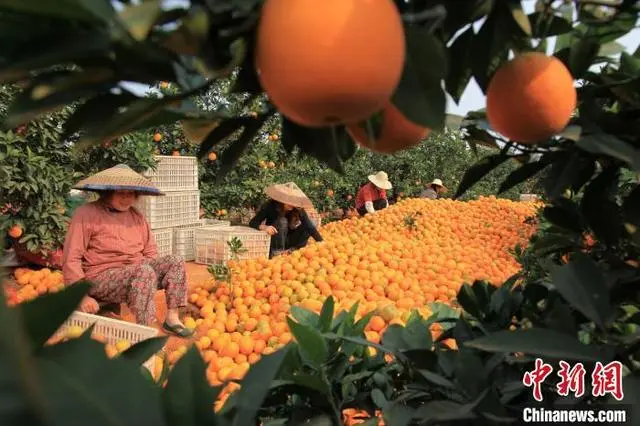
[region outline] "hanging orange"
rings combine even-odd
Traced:
[[[391,97],[400,81],[405,59],[405,36],[401,18],[394,2],[390,0],[324,0],[320,2],[308,0],[266,0],[258,27],[256,54],[256,65],[261,85],[280,112],[292,120],[302,125],[313,127],[359,122],[380,110]]]

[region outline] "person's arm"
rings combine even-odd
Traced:
[[[373,205],[374,195],[373,191],[375,190],[369,185],[364,188],[363,189],[363,195],[364,205],[367,212],[372,214],[375,213],[375,209]]]
[[[143,251],[143,256],[148,259],[155,259],[158,254],[157,247],[157,243],[149,225],[147,221],[144,220],[141,231],[145,236],[145,245]]]
[[[367,212],[371,214],[373,214],[375,213],[375,209],[372,201],[366,201],[364,205]]]
[[[255,215],[249,222],[249,226],[257,230],[261,230],[261,226],[264,220],[269,216],[269,211],[272,203],[265,203]]]
[[[314,239],[315,241],[319,242],[323,241],[323,239],[317,228],[303,209],[300,215],[302,224],[305,228]]]
[[[67,286],[85,278],[85,273],[82,266],[82,260],[89,243],[91,236],[91,230],[90,223],[87,219],[84,210],[78,210],[74,215],[69,226],[63,247],[63,270],[64,284]]]

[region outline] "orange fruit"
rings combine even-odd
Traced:
[[[159,133],[155,133],[153,136],[153,140],[156,142],[160,142],[162,139],[162,134]]]
[[[208,160],[211,161],[215,161],[217,158],[217,154],[214,152],[210,152],[208,155]]]
[[[13,225],[9,230],[8,233],[9,236],[15,239],[20,238],[23,234],[23,230],[21,226],[17,225]]]
[[[383,318],[379,316],[376,315],[372,317],[371,318],[368,324],[369,327],[372,331],[379,332],[383,330],[386,324]]]
[[[430,134],[430,129],[419,125],[406,118],[399,109],[389,102],[382,112],[378,114],[376,118],[379,119],[379,135],[376,140],[373,134],[369,135],[366,123],[352,124],[347,126],[347,131],[356,143],[372,151],[382,153],[393,153],[397,151],[406,149],[418,144],[426,138]],[[375,124],[371,123],[371,130],[375,133]]]
[[[517,56],[500,67],[493,76],[487,89],[487,118],[492,128],[515,142],[530,144],[542,141],[561,132],[567,125],[576,107],[577,95],[572,75],[565,65],[557,58],[537,52],[528,52]]]
[[[257,32],[256,65],[261,84],[271,100],[281,113],[301,125],[316,127],[344,123],[351,123],[363,120],[382,108],[391,97],[399,83],[405,60],[405,37],[402,20],[395,4],[390,0],[325,0],[317,4],[303,1],[279,0],[267,0],[263,6]]]

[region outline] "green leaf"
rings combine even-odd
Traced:
[[[320,314],[319,322],[320,332],[327,332],[330,330],[333,319],[334,308],[335,304],[332,296],[329,296],[325,301],[322,307]]]
[[[344,126],[340,126],[319,128],[312,128],[301,126],[282,116],[282,146],[290,154],[296,146],[299,148],[300,152],[316,159],[338,173],[344,173],[344,162],[352,157],[356,151],[356,145],[347,132]]]
[[[4,0],[2,3],[2,8],[8,11],[36,15],[43,15],[50,17],[74,20],[99,22],[106,20],[104,14],[105,10],[114,10],[109,2],[105,0],[92,1],[84,0],[58,0],[54,2],[48,2],[44,3],[38,0]]]
[[[483,312],[482,312],[475,294],[472,288],[469,284],[465,283],[459,290],[456,299],[458,303],[465,311],[473,316],[478,319],[482,319],[484,316]]]
[[[162,349],[167,341],[168,337],[155,337],[140,341],[123,352],[120,356],[126,359],[134,362],[139,365],[141,365],[147,361]]]
[[[22,56],[15,58],[10,62],[4,63],[0,66],[0,82],[5,83],[11,83],[28,78],[31,70],[45,68],[62,63],[72,62],[75,58],[95,52],[106,50],[109,46],[109,38],[100,33],[96,34],[82,34],[82,36],[72,37],[68,36],[63,44],[60,39],[56,38],[40,41],[37,49],[31,49]]]
[[[453,198],[458,199],[470,188],[483,178],[490,172],[499,166],[510,157],[501,153],[500,154],[490,155],[483,158],[477,162],[467,170],[463,176],[461,181]]]
[[[286,318],[291,332],[295,338],[303,355],[311,364],[314,368],[319,368],[327,361],[329,354],[327,345],[321,333],[309,326],[297,323],[290,318]]]
[[[570,22],[563,18],[552,13],[536,12],[529,15],[529,21],[533,23],[531,36],[534,38],[545,38],[568,33],[572,31],[572,26]]]
[[[472,424],[471,420],[476,418],[476,415],[472,412],[473,406],[470,404],[462,404],[447,400],[438,400],[427,402],[422,405],[416,410],[415,417],[420,419],[423,422],[431,422],[427,424],[438,424],[441,422],[445,422],[459,420],[465,420]]]
[[[605,277],[595,262],[582,253],[577,252],[572,255],[571,263],[560,266],[554,266],[551,270],[552,283],[561,295],[576,309],[582,313],[603,330],[612,314],[608,289]]]
[[[399,109],[408,120],[433,130],[443,130],[445,119],[446,97],[442,87],[442,81],[447,73],[447,51],[442,41],[422,28],[415,26],[407,26],[405,30],[407,49],[405,68],[400,83],[395,92],[392,99],[393,104]]]
[[[600,49],[600,44],[587,39],[580,39],[570,46],[567,65],[570,71],[574,78],[574,79],[578,79],[584,76],[584,74],[588,71],[596,57]]]
[[[242,382],[241,387],[238,391],[237,405],[239,409],[237,414],[234,419],[233,426],[242,426],[255,424],[256,420],[256,416],[264,400],[268,393],[272,383],[276,377],[289,349],[283,348],[269,355],[264,356],[256,363],[252,367],[247,373]]]
[[[247,53],[241,66],[236,79],[230,93],[247,93],[253,95],[261,94],[263,91],[257,75],[255,62],[256,26],[247,36]]]
[[[454,377],[459,389],[463,389],[463,392],[470,398],[477,398],[488,385],[488,378],[481,358],[473,351],[464,346],[458,350],[454,366]],[[473,340],[467,342],[473,342]]]
[[[596,178],[592,180],[584,190],[580,206],[583,215],[587,224],[591,229],[596,239],[610,246],[614,246],[618,245],[623,235],[624,230],[622,209],[618,204],[613,195],[619,186],[619,169],[616,167],[606,167]],[[608,220],[601,220],[604,216]]]
[[[187,352],[176,364],[170,374],[162,395],[165,415],[169,425],[197,426],[206,424],[211,425],[216,424],[213,408],[214,403],[221,392],[221,388],[212,388],[206,380],[206,366],[198,350],[194,345]]]
[[[509,1],[508,6],[514,21],[523,34],[530,37],[532,34],[532,30],[530,21],[528,16],[523,11],[521,2],[517,1],[518,2]]]
[[[503,330],[464,343],[464,346],[494,353],[521,352],[527,354],[558,359],[582,361],[604,361],[606,355],[601,348],[591,345],[584,345],[579,340],[570,338],[564,333],[548,329],[536,328],[522,329],[514,331]]]
[[[33,352],[41,349],[46,342],[63,324],[78,306],[81,301],[88,292],[91,286],[90,282],[82,281],[68,287],[63,291],[55,293],[48,293],[30,301],[19,305],[16,309],[20,312],[27,336],[28,336]]]
[[[312,327],[313,328],[317,327],[319,322],[319,316],[313,312],[307,309],[295,305],[290,308],[290,312],[294,319],[300,324]]]
[[[497,194],[503,194],[517,185],[527,180],[536,175],[546,168],[550,164],[551,160],[550,156],[548,155],[542,157],[540,160],[524,164],[519,168],[510,173],[501,184]]]
[[[383,417],[386,425],[391,426],[408,426],[411,422],[415,411],[416,410],[412,408],[401,404],[397,402],[392,402],[386,406],[383,412]]]
[[[621,54],[619,71],[624,73],[630,76],[636,77],[640,76],[640,58],[630,55],[626,52],[623,51]]]
[[[472,73],[470,61],[472,52],[471,50],[474,36],[473,28],[470,27],[457,37],[451,46],[447,49],[448,53],[448,60],[449,68],[446,79],[446,87],[448,92],[456,103],[459,103],[461,97],[469,83]]]
[[[85,128],[89,128],[103,123],[104,117],[108,117],[113,115],[121,108],[138,99],[135,95],[127,92],[121,94],[106,93],[90,99],[83,104],[77,107],[71,115],[64,123],[64,132],[61,138],[65,139],[77,132]]]
[[[628,195],[623,202],[623,209],[624,219],[625,223],[632,226],[636,228],[636,233],[640,227],[640,186],[636,186]]]
[[[223,121],[216,126],[206,137],[201,144],[197,156],[201,159],[205,157],[211,150],[214,146],[224,141],[248,123],[248,118],[231,118]],[[186,128],[185,133],[189,132]]]
[[[105,69],[97,69],[90,72],[52,71],[39,75],[32,79],[31,85],[17,96],[16,96],[8,110],[4,126],[9,129],[28,122],[47,112],[52,112],[101,91],[110,89],[116,82],[113,71]]]
[[[147,424],[166,425],[162,412],[161,397],[159,390],[141,375],[138,366],[120,359],[108,359],[104,350],[104,345],[90,339],[73,339],[51,346],[43,347],[36,360],[42,390],[46,396],[49,408],[49,419],[54,425],[89,424],[97,426],[118,426]],[[122,387],[126,383],[126,392]]]
[[[424,321],[419,317],[414,317],[412,320],[408,321],[403,330],[402,337],[403,340],[406,344],[406,348],[410,350],[417,349],[430,349],[432,345],[432,340],[430,331]]]
[[[476,35],[473,40],[472,53],[472,68],[474,78],[485,95],[490,80],[493,75],[500,65],[508,59],[509,45],[510,36],[507,29],[500,18],[502,13],[501,8],[494,8]]]
[[[162,11],[160,1],[156,0],[148,0],[139,4],[127,6],[119,15],[121,20],[134,40],[140,42],[146,39],[154,24],[159,17]]]
[[[3,421],[12,424],[20,425],[25,424],[43,424],[43,420],[48,418],[47,406],[48,401],[39,383],[34,367],[34,360],[29,347],[28,337],[23,330],[17,309],[7,307],[4,291],[0,291],[0,362],[5,368],[0,369],[0,396],[3,401]],[[0,281],[4,281],[4,270],[0,266]]]

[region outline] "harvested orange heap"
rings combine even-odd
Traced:
[[[336,301],[336,311],[349,309],[355,302],[359,302],[358,315],[377,310],[366,330],[367,339],[377,342],[388,325],[394,323],[403,324],[412,310],[417,309],[424,317],[429,315],[428,303],[435,301],[450,302],[463,283],[483,279],[498,285],[520,269],[510,251],[517,245],[525,246],[536,228],[525,223],[525,219],[535,214],[538,204],[485,197],[471,202],[412,199],[403,201],[374,215],[331,223],[320,228],[324,241],[320,243],[311,242],[306,248],[272,259],[249,260],[230,265],[233,270],[231,283],[211,281],[193,289],[188,299],[199,309],[198,319],[186,318],[187,326],[197,327],[196,343],[208,364],[207,377],[212,384],[241,378],[253,362],[292,340],[285,321],[291,306],[298,305],[319,312],[326,297],[332,295]],[[169,353],[169,362],[175,362],[185,351],[181,348]]]

